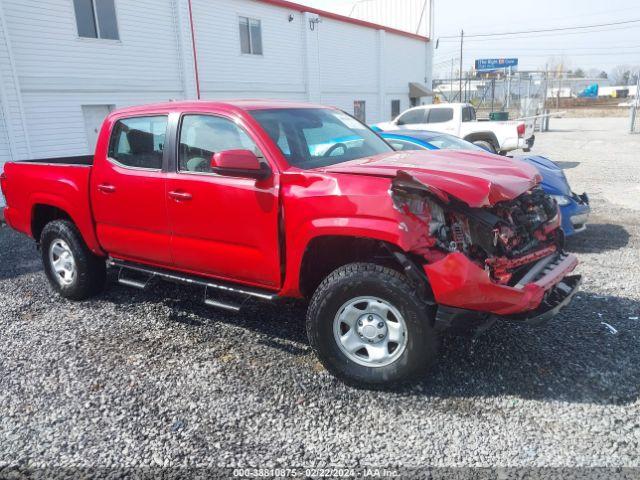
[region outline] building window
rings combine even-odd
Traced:
[[[357,100],[355,101],[354,102],[354,117],[355,117],[359,120],[364,123],[366,122],[366,102],[362,100]]]
[[[394,119],[398,117],[400,113],[400,109],[401,105],[400,100],[392,100],[391,103],[391,119]]]
[[[240,42],[241,46],[241,52],[244,54],[263,55],[263,52],[261,26],[261,21],[245,17],[239,17]]]
[[[114,0],[74,0],[74,6],[78,33],[79,37],[108,39],[115,40],[119,39]]]

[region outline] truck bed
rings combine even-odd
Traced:
[[[89,197],[89,187],[94,155],[81,156],[33,159],[6,163],[4,169],[4,193],[7,205],[4,210],[5,219],[10,226],[19,231],[38,239],[38,225],[33,223],[32,219],[45,218],[52,207],[66,212],[83,234],[84,239],[91,250],[95,252],[100,250],[95,236]]]
[[[33,159],[23,160],[15,163],[31,163],[40,164],[63,165],[70,165],[91,166],[93,165],[94,157],[93,155],[85,155],[81,156],[77,156],[59,157],[51,158]]]

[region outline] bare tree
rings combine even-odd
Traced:
[[[614,85],[629,85],[633,71],[632,67],[628,65],[618,65],[611,70],[609,77]]]

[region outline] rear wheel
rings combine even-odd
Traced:
[[[95,255],[89,250],[76,227],[72,222],[65,220],[58,220],[48,223],[43,229],[40,241],[42,257],[45,272],[52,287],[62,296],[74,300],[80,300],[88,298],[100,292],[104,287],[106,279],[106,265],[104,259]]]
[[[417,293],[405,276],[392,269],[373,264],[361,264],[344,265],[327,277],[317,289],[310,304],[307,319],[307,330],[310,343],[327,370],[345,382],[359,386],[387,386],[419,377],[434,363],[437,354],[438,340],[433,325],[432,315],[426,305],[418,299]]]
[[[473,144],[482,148],[490,152],[491,153],[497,153],[497,151],[493,144],[491,142],[483,140],[478,140],[473,142]]]

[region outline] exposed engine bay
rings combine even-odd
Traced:
[[[444,197],[441,192],[434,192],[423,185],[415,185],[406,178],[400,177],[393,181],[391,192],[395,208],[427,227],[429,248],[449,253],[460,252],[489,272],[495,281],[502,284],[513,283],[524,274],[529,265],[546,256],[562,250],[564,237],[559,226],[559,215],[557,203],[538,186],[512,200],[500,202],[490,207],[482,208],[472,208],[457,199]]]

